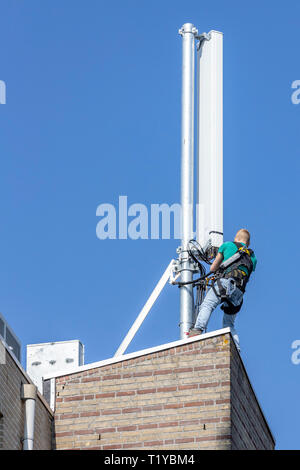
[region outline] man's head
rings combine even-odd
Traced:
[[[248,230],[244,229],[240,229],[237,233],[234,240],[236,242],[243,243],[247,245],[248,247],[250,244],[250,234]]]

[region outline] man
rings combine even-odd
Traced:
[[[196,322],[194,326],[189,333],[189,337],[201,334],[206,328],[213,310],[221,303],[223,303],[222,308],[224,312],[223,321],[223,328],[230,327],[235,343],[240,352],[239,339],[235,329],[235,322],[238,312],[242,305],[245,288],[251,274],[256,269],[257,260],[253,251],[248,249],[250,242],[250,233],[245,229],[240,229],[237,233],[233,242],[226,242],[222,244],[214,261],[211,266],[210,271],[215,273],[219,270],[222,263],[227,261],[234,255],[239,252],[242,256],[226,268],[219,278],[214,282],[212,287],[208,292],[200,307]]]

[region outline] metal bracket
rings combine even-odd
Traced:
[[[186,33],[190,33],[194,34],[195,38],[197,38],[198,32],[197,28],[195,27],[193,27],[189,30],[184,30],[184,28],[183,27],[178,30],[178,33],[182,36]]]
[[[208,42],[211,38],[211,34],[209,33],[203,33],[199,35],[194,36],[196,37],[194,38],[200,41],[197,44],[197,50],[201,50],[200,49],[205,41],[207,40]]]
[[[187,270],[186,268],[181,268],[181,265],[186,261],[190,261],[190,265],[188,270],[192,272],[195,273],[199,272],[199,269],[197,265],[190,257],[187,251],[188,250],[182,250],[184,249],[180,246],[179,246],[176,251],[179,254],[178,259],[177,261],[176,259],[176,267],[177,271],[181,273],[183,270]]]

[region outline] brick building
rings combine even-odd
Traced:
[[[52,446],[56,449],[177,449],[274,449],[275,442],[250,382],[245,368],[228,328],[186,340],[182,340],[146,350],[79,367],[71,373],[57,373],[53,376],[45,377],[44,385],[47,397],[54,411],[53,438]]]
[[[21,366],[18,360],[4,341],[0,340],[0,449],[5,450],[21,450],[24,437],[25,404],[22,398],[22,386],[33,383]],[[35,401],[34,436],[34,450],[44,450],[51,449],[51,442],[53,419],[53,413],[44,397],[39,393],[37,393]]]

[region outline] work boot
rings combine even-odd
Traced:
[[[190,338],[194,336],[201,335],[203,332],[203,330],[196,328],[191,328],[189,331],[188,338]]]

